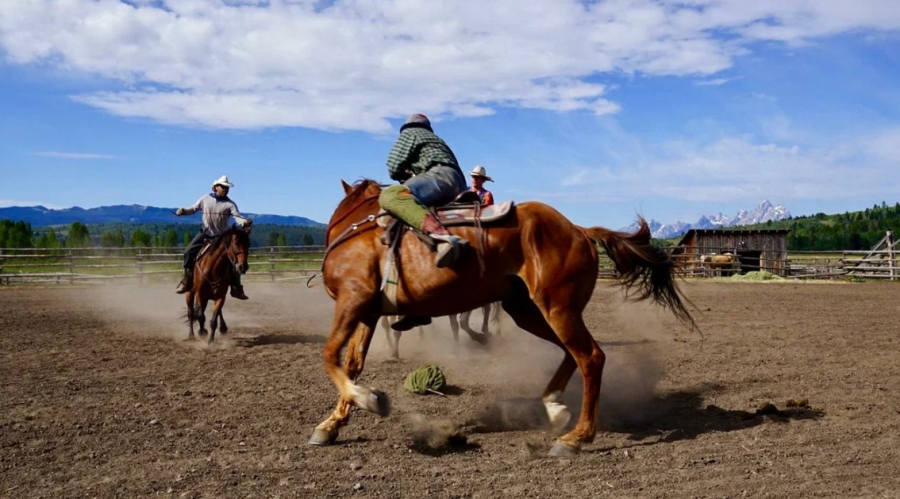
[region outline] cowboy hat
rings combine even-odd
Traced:
[[[493,182],[493,179],[486,174],[486,170],[483,166],[477,165],[479,166],[474,167],[472,171],[470,172],[470,176],[475,177],[481,177],[488,181]]]
[[[216,185],[221,185],[225,187],[231,188],[234,187],[234,184],[230,183],[226,175],[223,175],[213,183],[212,188],[214,189]]]

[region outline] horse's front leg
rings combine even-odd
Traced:
[[[490,335],[489,321],[491,313],[492,305],[488,304],[482,307],[483,318],[482,325],[482,334],[486,335]]]
[[[195,316],[194,318],[193,295],[192,291],[185,294],[187,310],[187,319],[189,326],[189,333],[188,340],[195,340],[194,328],[194,324]]]
[[[221,334],[225,335],[228,331],[228,327],[225,321],[224,316],[222,310],[223,307],[219,309],[218,317],[220,322],[219,326],[219,330]],[[223,296],[223,304],[224,306],[224,300],[225,298]]]
[[[334,327],[324,350],[325,367],[338,389],[340,397],[336,407],[332,414],[316,428],[309,441],[309,445],[330,445],[337,439],[340,428],[346,425],[349,420],[350,410],[352,404],[385,417],[390,413],[390,404],[386,394],[377,390],[361,387],[355,383],[363,369],[366,355],[377,323],[377,317],[368,317],[361,319],[346,317],[340,313],[336,313]],[[340,350],[349,338],[344,369],[338,366]]]
[[[198,322],[199,328],[198,333],[200,337],[205,337],[209,334],[206,328],[206,321],[205,312],[209,299],[205,297],[200,297],[198,292],[194,305],[195,308],[194,313]]]
[[[211,344],[214,340],[218,326],[218,322],[221,314],[221,310],[224,304],[225,298],[225,292],[223,292],[220,297],[216,297],[214,301],[212,315],[210,322],[210,334],[208,342]]]

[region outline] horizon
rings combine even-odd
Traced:
[[[384,161],[406,115],[423,111],[456,154],[464,173],[481,164],[496,181],[487,185],[497,200],[544,201],[578,224],[625,228],[639,216],[668,223],[757,207],[760,199],[774,199],[793,214],[845,213],[900,199],[888,181],[900,165],[900,7],[888,0],[853,4],[822,2],[787,5],[773,2],[634,0],[583,3],[575,0],[536,0],[527,4],[484,4],[466,0],[426,4],[212,0],[191,5],[165,0],[86,2],[11,0],[0,3],[0,108],[0,206],[63,208],[125,205],[180,207],[191,205],[223,173],[236,184],[230,195],[243,212],[327,220],[343,194],[339,180],[388,179]]]

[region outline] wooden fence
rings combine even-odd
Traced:
[[[73,283],[122,281],[135,280],[140,282],[175,281],[181,274],[182,248],[67,248],[63,249],[0,249],[0,285],[28,283]],[[870,251],[793,252],[778,265],[774,263],[754,266],[736,261],[731,266],[713,268],[701,259],[702,255],[674,255],[681,275],[691,277],[714,277],[759,270],[775,271],[777,266],[788,278],[822,279],[850,276],[881,279],[900,279],[895,242],[889,238],[887,247]],[[264,247],[250,248],[249,269],[245,279],[250,282],[303,281],[321,269],[324,246],[293,246],[289,247]],[[616,278],[616,273],[610,259],[601,253],[598,278]]]
[[[181,275],[183,248],[67,248],[63,249],[0,249],[0,284],[97,282],[121,280],[153,281],[158,280],[177,280]],[[321,267],[324,246],[296,246],[292,247],[267,247],[251,248],[249,258],[249,269],[246,277],[253,281],[267,280],[272,282],[308,278]]]

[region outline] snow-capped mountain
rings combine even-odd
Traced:
[[[663,239],[673,238],[681,235],[691,229],[712,229],[748,225],[783,220],[791,216],[790,212],[781,205],[774,205],[766,199],[752,210],[748,211],[743,209],[739,210],[735,216],[729,217],[720,212],[713,215],[703,215],[694,223],[677,222],[668,224],[663,224],[653,219],[648,221],[652,234],[654,238]],[[628,232],[637,231],[637,225],[633,224],[621,230]]]

